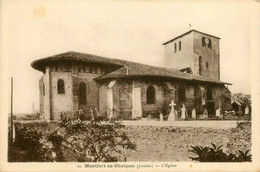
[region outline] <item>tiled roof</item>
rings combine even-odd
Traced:
[[[240,104],[239,102],[235,100],[236,101],[232,101],[231,104],[235,103],[240,106],[241,106],[241,102]]]
[[[108,64],[113,65],[122,66],[121,64],[117,62],[117,60],[109,58],[98,56],[90,54],[82,53],[72,51],[52,56],[36,60],[31,63],[31,66],[35,69],[40,71],[44,71],[44,66],[47,64],[57,61],[69,61],[86,62]]]
[[[45,65],[54,61],[60,61],[60,60],[85,62],[98,63],[113,65],[118,66],[119,69],[110,73],[102,75],[95,80],[98,80],[127,77],[160,77],[169,78],[182,79],[184,80],[208,82],[222,84],[230,84],[218,80],[214,80],[200,76],[188,73],[185,73],[173,68],[169,68],[159,67],[132,62],[118,59],[114,59],[103,57],[93,55],[89,54],[74,52],[68,52],[66,53],[60,54],[45,58],[33,61],[31,65],[35,69],[43,71]]]
[[[152,66],[140,64],[135,64],[133,65],[131,64],[129,65],[121,68],[108,74],[103,75],[95,79],[97,80],[108,79],[132,77],[153,77],[172,78],[184,80],[195,81],[207,82],[221,84],[230,84],[228,83],[217,80],[214,80],[200,76],[188,73],[184,73],[176,69],[159,67]]]

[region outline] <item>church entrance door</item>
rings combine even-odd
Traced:
[[[142,113],[141,98],[141,88],[133,88],[132,99],[132,118],[142,117]]]
[[[206,104],[208,112],[209,117],[211,117],[215,116],[214,102],[207,102]]]

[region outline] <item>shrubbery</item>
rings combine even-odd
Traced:
[[[8,147],[8,161],[11,162],[35,162],[54,161],[51,150],[46,142],[44,142],[42,133],[38,133],[38,132],[26,127],[24,127],[20,129],[17,129],[16,134],[16,138],[14,142],[12,144],[12,139],[9,134]]]
[[[29,128],[23,127],[16,131],[16,138],[13,145],[10,138],[8,156],[9,162],[36,162],[53,161],[64,162],[65,158],[64,153],[70,151],[78,162],[114,162],[124,160],[124,156],[120,158],[124,149],[131,150],[136,150],[136,145],[131,142],[125,132],[121,130],[124,126],[119,123],[110,121],[102,121],[98,118],[95,119],[88,121],[65,119],[60,123],[59,128],[55,131],[45,135]]]
[[[244,152],[240,150],[237,152],[240,153],[236,155],[232,153],[227,154],[222,151],[224,150],[220,148],[224,145],[222,145],[218,147],[214,144],[212,142],[212,147],[204,146],[206,147],[198,146],[191,146],[192,150],[189,151],[192,152],[196,154],[198,156],[196,157],[188,157],[190,158],[194,161],[203,162],[250,162],[252,161],[251,157],[252,156],[248,154],[249,152],[249,150],[248,150]]]
[[[102,121],[97,118],[90,121],[86,121],[76,120],[78,121],[63,120],[60,126],[65,129],[65,133],[63,136],[63,140],[64,146],[68,147],[69,149],[73,151],[77,158],[77,161],[83,161],[104,162],[114,162],[120,160],[119,157],[122,153],[122,150],[125,149],[136,150],[136,145],[131,142],[125,132],[121,130],[124,126],[119,123],[115,122],[106,121]]]

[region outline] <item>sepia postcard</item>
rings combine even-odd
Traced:
[[[260,97],[260,2],[255,0],[186,1],[172,0],[165,1],[153,0],[142,1],[130,0],[123,1],[113,0],[67,0],[2,0],[1,4],[0,23],[1,34],[0,41],[0,93],[1,97],[0,110],[1,148],[0,171],[172,171],[260,171],[260,126],[259,106]]]

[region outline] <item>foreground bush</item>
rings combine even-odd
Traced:
[[[237,152],[240,154],[236,155],[232,153],[228,154],[224,153],[222,149],[221,148],[223,145],[216,147],[216,145],[212,143],[212,147],[210,147],[204,146],[206,147],[198,146],[191,146],[192,150],[189,150],[189,151],[194,153],[198,156],[196,157],[188,157],[190,158],[194,161],[203,162],[250,162],[252,161],[251,156],[252,155],[248,155],[249,151],[250,150],[248,150],[244,152],[240,150]]]
[[[16,130],[16,138],[14,142],[12,142],[12,137],[11,139],[9,134],[8,147],[8,161],[11,162],[47,162],[54,161],[54,157],[52,156],[52,152],[49,148],[46,142],[44,142],[42,134],[36,131],[26,127],[24,127]]]
[[[56,134],[56,140],[62,138],[62,143],[58,146],[68,149],[73,152],[76,157],[77,161],[82,162],[90,161],[97,162],[112,162],[119,161],[121,156],[124,149],[131,150],[136,150],[136,145],[131,142],[125,132],[121,130],[124,126],[119,123],[115,122],[107,121],[102,121],[97,118],[90,121],[84,121],[78,120],[74,121],[70,120],[63,120],[59,127],[64,128],[64,134]]]
[[[125,132],[121,130],[124,126],[117,122],[105,121],[96,118],[88,121],[65,119],[60,123],[58,129],[54,132],[43,134],[27,127],[22,127],[16,131],[16,138],[14,144],[9,138],[8,155],[8,162],[38,162],[55,161],[62,162],[66,161],[66,153],[73,157],[73,161],[84,162],[111,162],[122,161],[126,158],[122,156],[122,150],[136,150],[136,145],[131,142]]]

